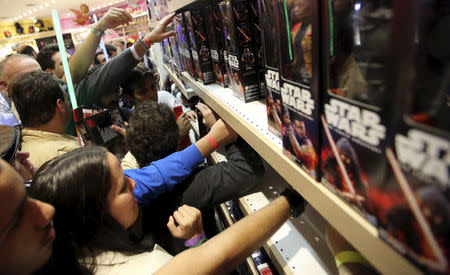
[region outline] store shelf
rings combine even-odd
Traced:
[[[165,64],[163,64],[164,69],[165,69],[170,77],[178,87],[186,98],[189,99],[196,94],[195,93],[192,89],[186,89],[185,86],[182,81],[178,78],[176,74],[172,72],[172,70]]]
[[[195,0],[173,0],[168,2],[168,6],[169,12],[173,12],[186,7],[199,1]]]
[[[275,232],[265,244],[264,247],[275,265],[281,272],[281,270],[286,274],[304,274],[325,275],[330,273],[315,251],[308,242],[293,225],[291,221],[286,221],[277,232]],[[260,209],[269,204],[269,200],[262,192],[258,192],[239,199],[240,207],[244,214],[248,215]]]
[[[285,274],[331,274],[314,249],[298,229],[291,221],[287,221],[263,246],[277,269]],[[258,210],[268,204],[269,200],[267,196],[261,192],[258,192],[239,199],[239,205],[244,215],[248,215]],[[219,152],[215,151],[210,156],[212,163],[216,164],[222,161],[227,161],[226,157],[219,148]],[[226,211],[224,214],[228,223],[232,224],[233,222],[226,207],[223,203],[220,207],[222,211]],[[302,227],[309,226],[302,222]]]
[[[146,12],[144,12],[139,14],[133,15],[131,16],[134,18],[136,18],[144,16],[148,16],[148,13]]]
[[[314,180],[297,165],[283,154],[280,139],[268,131],[267,126],[266,107],[263,100],[246,104],[233,96],[230,89],[225,89],[215,84],[206,86],[192,79],[187,72],[182,72],[182,79],[223,119],[234,129],[295,189],[335,228],[383,274],[420,274],[420,271],[378,237],[378,230],[346,203],[323,185]]]
[[[3,44],[15,43],[23,41],[25,41],[42,38],[54,36],[56,35],[55,31],[46,31],[44,32],[40,32],[29,34],[22,35],[16,36],[10,38],[6,38],[0,39],[0,45]]]

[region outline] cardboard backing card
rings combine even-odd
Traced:
[[[280,72],[280,85],[281,107],[276,98],[277,94],[275,88],[272,94],[276,112],[272,110],[272,115],[277,115],[278,125],[275,125],[281,133],[284,153],[298,164],[315,179],[319,179],[318,167],[319,163],[319,127],[320,123],[319,114],[319,86],[320,82],[319,63],[320,50],[319,43],[319,20],[318,1],[310,1],[298,0],[290,1],[278,0],[278,8],[279,44]],[[271,71],[271,76],[276,79],[276,71]]]

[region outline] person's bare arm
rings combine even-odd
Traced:
[[[175,35],[175,31],[170,31],[166,32],[165,30],[168,25],[172,22],[176,14],[175,13],[171,13],[163,18],[156,26],[147,36],[152,43],[155,43],[160,42],[169,37]],[[147,50],[145,47],[140,44],[136,42],[134,45],[136,52],[139,56],[139,57],[143,57],[145,53],[146,55]]]
[[[69,67],[71,72],[73,83],[78,83],[86,74],[90,66],[96,52],[98,46],[100,42],[100,37],[91,32],[89,33],[85,40],[79,46],[76,50],[69,63]],[[126,10],[113,7],[109,9],[107,13],[100,20],[96,25],[95,29],[101,32],[114,28],[123,24],[129,23],[132,19],[132,17]]]
[[[236,141],[239,135],[227,124],[220,118],[212,127],[208,135],[216,141],[219,146],[227,145]],[[212,153],[215,150],[206,136],[195,143],[195,145],[199,150],[202,156],[205,157]]]
[[[232,269],[245,260],[253,251],[262,246],[265,241],[288,219],[290,208],[288,201],[284,196],[280,196],[270,204],[258,211],[246,217],[198,247],[187,250],[179,254],[172,260],[155,273],[158,274],[223,274]]]

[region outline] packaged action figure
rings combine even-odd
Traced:
[[[184,16],[183,14],[177,14],[174,21],[175,26],[176,36],[179,48],[180,57],[185,71],[186,71],[196,80],[196,75],[194,67],[192,60],[192,54],[191,56],[190,46],[188,38],[188,34],[186,28]]]
[[[206,16],[206,23],[205,25],[209,43],[211,54],[212,63],[215,82],[224,87],[228,87],[229,83],[229,79],[226,66],[225,60],[226,50],[224,36],[224,28],[222,24],[221,15],[220,9],[218,5],[207,7]]]
[[[322,1],[323,14],[332,15],[321,23],[325,31],[325,42],[322,56],[326,62],[323,95],[323,137],[321,155],[322,182],[342,196],[380,230],[380,236],[411,261],[428,273],[449,274],[450,205],[449,200],[450,144],[449,123],[449,76],[450,66],[447,43],[450,6],[447,1],[411,1],[407,3],[399,0],[380,1],[366,0],[362,1],[335,1],[330,6],[328,1]]]
[[[274,119],[276,128],[281,132],[283,143],[283,150],[285,154],[295,161],[314,178],[318,180],[319,144],[319,60],[318,9],[318,1],[306,0],[293,0],[289,1],[279,0],[276,8],[278,12],[279,36],[279,54],[281,63],[280,68],[281,74],[280,91],[282,108],[278,107],[274,99],[267,99],[269,104],[274,102],[271,114]],[[269,97],[273,97],[278,92],[274,89]],[[269,77],[276,78],[276,73],[272,71]],[[267,45],[269,51],[272,45]]]
[[[380,235],[395,248],[405,254],[428,273],[445,274],[450,273],[450,143],[450,61],[448,43],[450,8],[450,2],[434,0],[430,1],[412,1],[410,7],[402,9],[407,15],[403,15],[395,27],[399,30],[392,48],[399,53],[393,57],[394,69],[391,76],[394,81],[394,102],[402,102],[396,106],[395,124],[390,132],[390,142],[386,150],[386,156],[389,164],[387,178],[384,184],[379,187],[381,193],[391,203],[387,205],[375,200],[374,207],[379,218]]]
[[[256,68],[257,57],[254,52],[254,48],[250,12],[247,1],[239,0],[227,0],[219,3],[219,6],[224,27],[224,33],[227,50],[228,73],[230,80],[230,86],[235,96],[245,102],[253,101],[260,98],[260,93],[257,73]]]
[[[267,109],[268,123],[269,132],[270,131],[281,138],[281,130],[282,126],[281,119],[282,116],[281,107],[280,80],[279,75],[279,53],[278,44],[279,38],[278,21],[278,9],[277,0],[260,0],[260,14],[262,28],[265,72],[266,104]]]
[[[190,41],[194,67],[196,72],[197,79],[202,82],[206,85],[214,82],[214,79],[212,67],[212,63],[207,36],[204,23],[204,16],[200,10],[193,10],[185,12],[186,25]]]

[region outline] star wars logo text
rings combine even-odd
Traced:
[[[292,85],[288,83],[283,83],[283,86],[281,88],[281,92],[282,102],[294,108],[307,115],[312,115],[312,111],[314,110],[314,101],[311,97],[311,94],[309,90],[305,89]]]
[[[229,66],[233,68],[234,69],[239,70],[239,61],[237,56],[229,54],[228,57],[228,62]]]
[[[450,143],[449,141],[415,129],[408,131],[407,137],[398,133],[395,137],[396,153],[399,161],[405,168],[410,169],[421,174],[422,176],[436,179],[439,183],[447,185],[449,184],[450,154]]]
[[[372,111],[364,109],[336,99],[331,99],[329,104],[325,104],[325,113],[326,121],[332,126],[362,141],[374,146],[380,145],[380,140],[385,139],[386,127],[380,124],[381,120],[378,114]]]
[[[212,49],[211,50],[211,57],[214,61],[218,61],[219,59],[219,55],[217,51],[218,50]]]
[[[269,70],[268,69],[265,75],[266,83],[266,84],[268,87],[277,91],[281,90],[280,89],[279,78],[279,73],[275,71]]]
[[[192,50],[192,55],[193,59],[197,61],[198,59],[198,54],[196,50]]]

